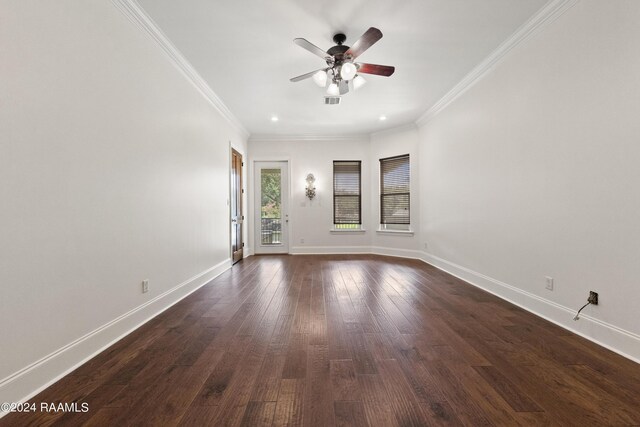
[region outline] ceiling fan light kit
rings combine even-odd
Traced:
[[[355,76],[357,72],[357,68],[354,64],[349,62],[344,62],[340,68],[340,75],[343,80],[347,80],[348,81],[352,80]]]
[[[357,90],[365,84],[366,84],[366,79],[359,75],[356,75],[354,79],[353,80],[353,84],[354,90]]]
[[[327,79],[327,72],[324,70],[320,70],[313,74],[313,79],[316,84],[321,87],[326,87]]]
[[[291,82],[297,82],[311,77],[317,85],[326,89],[325,104],[330,105],[336,105],[340,103],[340,96],[344,95],[352,89],[357,90],[367,82],[360,74],[370,74],[388,77],[394,73],[395,67],[382,65],[362,63],[357,63],[353,61],[375,43],[382,38],[382,32],[376,28],[370,27],[351,47],[343,45],[347,37],[341,33],[334,35],[333,40],[336,44],[325,52],[305,39],[301,38],[294,39],[294,43],[314,54],[324,59],[328,67],[301,75],[290,79]]]
[[[337,96],[341,93],[339,93],[339,88],[337,83],[334,82],[330,84],[327,89],[327,94],[331,96]]]

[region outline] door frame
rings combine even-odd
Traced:
[[[255,255],[259,236],[255,236],[256,223],[258,219],[255,214],[256,213],[255,198],[256,197],[255,190],[255,172],[256,162],[287,162],[287,184],[288,190],[286,194],[282,194],[283,197],[287,197],[289,212],[289,229],[287,235],[287,254],[291,254],[291,239],[294,220],[291,214],[292,206],[292,162],[289,156],[270,156],[269,155],[252,157],[249,159],[250,167],[248,180],[252,183],[249,189],[249,216],[250,222],[250,240],[249,245],[251,249],[251,255]]]
[[[232,179],[232,173],[233,149],[242,156],[241,176],[242,186],[242,199],[241,203],[242,207],[242,213],[245,218],[241,226],[242,240],[244,245],[243,250],[243,259],[251,255],[249,250],[249,245],[248,226],[247,228],[248,218],[247,212],[248,204],[248,192],[247,188],[248,184],[246,167],[247,163],[247,157],[245,151],[242,147],[236,145],[229,141],[228,160],[228,180],[229,196],[227,200],[228,214],[228,221],[229,239],[228,243],[229,251],[229,258],[231,263],[233,263],[232,230],[233,222],[232,224],[231,213],[232,209],[231,205]]]
[[[246,192],[244,178],[244,154],[230,144],[229,188],[229,224],[230,236],[231,262],[234,264],[240,261],[244,258],[245,234],[246,227],[244,226],[245,214],[245,201],[244,197]],[[234,196],[234,184],[233,180],[234,156],[238,156],[240,161],[239,180],[239,188]],[[237,231],[238,225],[240,238],[239,247],[236,251],[240,253],[240,258],[236,261],[234,257],[233,245],[234,235]],[[236,218],[236,223],[234,223],[233,212],[234,208],[233,204],[234,198],[239,206],[238,218]]]

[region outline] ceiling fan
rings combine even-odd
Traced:
[[[388,77],[394,73],[395,67],[391,66],[353,62],[358,57],[383,37],[379,29],[371,27],[350,47],[343,44],[346,40],[346,36],[342,33],[334,34],[333,41],[337,44],[325,51],[303,38],[294,38],[294,43],[325,60],[327,67],[304,74],[290,79],[291,82],[297,82],[311,77],[319,87],[326,87],[327,96],[324,103],[331,104],[339,104],[339,96],[348,93],[351,86],[355,91],[367,81],[359,74],[370,74]],[[333,97],[333,103],[327,100]]]

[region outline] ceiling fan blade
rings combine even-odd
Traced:
[[[376,75],[387,76],[391,76],[394,72],[396,67],[391,66],[372,64],[364,63],[356,64],[358,68],[358,73],[372,74]]]
[[[341,79],[338,85],[339,89],[339,94],[342,95],[346,94],[349,90],[349,86],[347,81]]]
[[[378,28],[371,27],[345,52],[345,56],[351,56],[352,58],[356,58],[359,56],[375,43],[383,37],[382,33]]]
[[[320,70],[315,70],[305,74],[291,78],[290,81],[293,82],[297,82],[311,77],[316,73],[319,71],[326,71],[326,69],[318,69]]]
[[[295,44],[322,58],[328,61],[333,61],[333,57],[324,51],[320,48],[303,38],[297,38],[293,40]]]

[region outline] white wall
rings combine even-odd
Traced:
[[[422,211],[422,242],[427,245],[426,259],[625,354],[640,360],[640,290],[638,279],[640,275],[640,145],[637,140],[640,133],[640,56],[637,45],[640,38],[640,1],[605,2],[582,0],[538,34],[511,52],[493,71],[420,129],[420,168]],[[585,303],[589,289],[600,292],[600,306],[585,309],[586,317],[573,323],[571,310]],[[545,290],[545,275],[555,278],[555,290]]]
[[[303,253],[368,252],[371,244],[371,236],[374,230],[370,212],[372,192],[370,186],[370,149],[368,137],[339,140],[288,140],[284,141],[250,140],[249,147],[251,165],[249,170],[253,171],[253,162],[257,160],[288,160],[290,164],[291,201],[290,206],[290,253]],[[365,233],[330,233],[333,226],[333,160],[362,160],[362,214]],[[311,202],[305,197],[306,175],[312,172],[316,178],[317,195]],[[250,241],[254,242],[252,229]],[[252,220],[254,212],[250,212]],[[253,200],[252,193],[249,200]]]
[[[419,140],[417,127],[412,125],[371,134],[371,183],[370,187],[372,192],[371,223],[375,225],[376,230],[379,226],[380,216],[380,168],[379,159],[406,154],[410,154],[410,212],[411,224],[410,228],[413,234],[378,232],[372,233],[372,246],[378,248],[377,251],[400,256],[415,257],[419,256],[420,216],[419,163]]]
[[[132,25],[110,2],[47,2],[29,1],[2,1],[0,36],[0,321],[0,401],[18,401],[176,299],[228,267],[229,251],[229,142],[245,151],[245,142],[181,74],[148,36]],[[85,336],[126,313],[130,316],[89,337]],[[51,354],[82,337],[86,338],[56,356]],[[150,292],[142,295],[140,281],[150,279]],[[162,294],[182,283],[186,286],[168,295]],[[129,312],[150,302],[143,310]],[[48,356],[42,363],[28,366]]]

